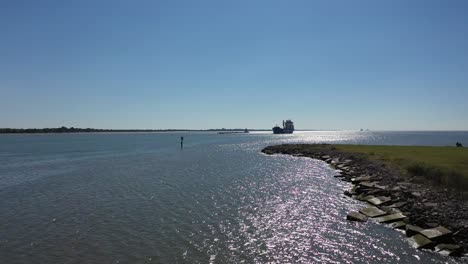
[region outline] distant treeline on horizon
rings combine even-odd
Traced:
[[[0,134],[21,133],[75,133],[98,132],[166,132],[189,131],[244,131],[244,129],[224,129],[226,128],[218,129],[208,129],[204,130],[200,129],[199,130],[193,129],[105,129],[83,128],[76,128],[72,127],[68,128],[63,126],[58,128],[29,128],[25,129],[17,128],[0,128]]]

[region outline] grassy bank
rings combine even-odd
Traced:
[[[415,176],[415,179],[421,181],[428,181],[438,185],[442,185],[463,190],[468,191],[468,148],[446,147],[412,146],[378,146],[356,145],[303,145],[304,151],[313,151],[331,149],[341,152],[350,153],[354,153],[372,160],[379,160],[399,168],[402,174],[406,176]]]

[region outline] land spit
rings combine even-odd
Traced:
[[[353,187],[349,190],[345,190],[344,194],[355,199],[367,202],[369,206],[363,208],[357,212],[350,212],[347,217],[348,220],[366,222],[370,217],[381,223],[387,224],[394,229],[403,229],[408,237],[408,241],[413,247],[432,249],[441,254],[454,256],[461,255],[464,250],[468,249],[468,204],[461,193],[443,187],[426,184],[416,183],[413,178],[404,177],[399,169],[383,161],[369,159],[364,155],[340,151],[330,145],[285,144],[263,148],[262,152],[269,155],[276,154],[285,154],[322,160],[326,162],[336,169],[338,174],[333,177],[352,183]]]

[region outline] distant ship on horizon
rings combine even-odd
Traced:
[[[294,131],[294,123],[290,120],[288,120],[284,121],[283,119],[283,128],[282,128],[277,125],[276,126],[272,128],[273,132],[273,134],[292,134]]]

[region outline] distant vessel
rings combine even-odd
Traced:
[[[232,131],[222,132],[218,132],[218,134],[234,134],[245,133],[249,133],[248,129],[246,129],[248,128],[244,129],[244,131]]]
[[[294,123],[290,120],[283,121],[283,128],[279,127],[278,125],[274,127],[273,128],[273,133],[276,134],[292,134],[294,130]]]

